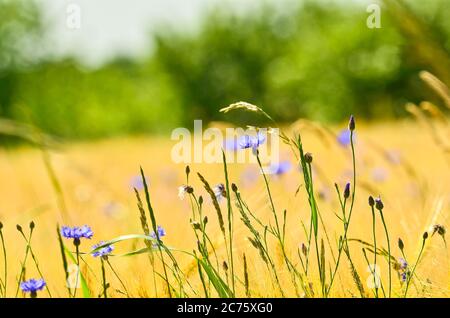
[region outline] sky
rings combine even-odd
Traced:
[[[183,30],[194,30],[199,24],[204,13],[218,6],[233,10],[237,13],[247,13],[265,1],[282,9],[288,9],[292,7],[288,2],[297,3],[301,0],[36,0],[41,5],[44,20],[47,27],[47,39],[44,43],[43,56],[75,56],[86,65],[97,66],[118,55],[136,57],[143,56],[151,50],[151,32],[166,25]],[[332,2],[340,1],[344,3],[353,2],[369,3],[377,0],[317,0],[315,1]],[[79,22],[79,28],[74,26],[74,21]]]
[[[152,49],[149,34],[157,28],[166,23],[184,30],[195,30],[204,13],[216,5],[225,3],[233,9],[240,11],[250,10],[261,0],[122,0],[40,0],[44,19],[48,32],[45,52],[57,57],[69,55],[76,56],[89,65],[97,65],[117,55],[134,56],[140,57]]]

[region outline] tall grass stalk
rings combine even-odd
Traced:
[[[158,233],[156,220],[150,199],[150,196],[147,183],[143,169],[141,166],[140,170],[142,181],[143,182],[146,199],[147,205],[149,212],[153,230],[156,236],[156,238],[158,249],[162,263],[163,267],[164,275],[168,292],[170,298],[172,298],[172,293],[171,291],[167,273],[166,265],[164,261],[164,258],[161,247],[162,242],[160,238]]]
[[[388,277],[389,281],[388,290],[388,297],[391,298],[392,284],[392,275],[391,270],[392,272],[391,265],[391,256],[390,241],[388,229],[385,220],[383,212],[383,207],[384,206],[377,204],[375,205],[380,214],[383,225],[385,232],[388,248],[388,259],[387,257],[388,263]]]
[[[376,223],[375,212],[373,204],[371,204],[372,222],[373,241],[374,249],[374,263],[372,268],[372,274],[374,278],[375,296],[377,298],[378,298],[378,294],[377,275],[376,271],[377,261],[377,249],[376,230]]]
[[[17,298],[20,289],[20,285],[23,279],[25,272],[26,264],[28,257],[30,249],[30,243],[27,243],[26,247],[25,254],[24,258],[21,264],[21,268],[18,280],[15,296]],[[31,230],[29,234],[29,236],[27,242],[31,242],[31,241],[33,230]],[[16,227],[19,232],[22,233],[23,233],[22,227],[19,225],[16,226]]]
[[[121,285],[124,290],[127,297],[128,298],[130,298],[130,295],[126,287],[126,286],[112,265],[109,259],[110,258],[106,258],[105,260],[108,265],[115,276],[119,281]]]
[[[259,231],[253,226],[249,217],[245,212],[248,208],[241,196],[236,185],[232,184],[232,189],[235,194],[238,203],[238,207],[241,215],[241,219],[246,227],[247,227],[252,234],[254,238],[248,237],[249,242],[259,251],[260,256],[266,265],[268,272],[272,274],[275,280],[275,283],[283,298],[285,296],[284,291],[281,285],[275,265],[268,251],[267,240],[263,238]],[[263,227],[266,234],[268,227],[261,224]]]
[[[278,241],[283,257],[283,259],[287,267],[292,279],[292,282],[296,291],[297,296],[299,296],[298,288],[296,279],[298,272],[295,268],[290,260],[287,255],[283,236],[284,236],[279,223],[278,217],[272,196],[267,176],[264,170],[260,159],[258,150],[256,150],[256,156],[258,165],[264,180],[265,185],[267,193],[269,198],[271,209],[275,222],[276,228],[271,227],[272,229],[271,234],[275,236]],[[285,226],[283,223],[283,229]]]
[[[103,297],[108,299],[107,292],[108,285],[106,281],[106,276],[104,262],[103,257],[100,257],[101,267],[102,277],[103,293]]]
[[[35,225],[34,222],[31,222],[30,225],[30,239],[27,239],[27,238],[23,232],[24,231],[19,231],[22,236],[29,247],[29,251],[36,268],[39,274],[41,279],[45,278],[44,277],[41,270],[36,256],[34,253],[31,243],[31,233],[34,229]],[[46,284],[45,287],[48,294],[51,299],[52,295],[49,289],[48,284]]]
[[[407,280],[405,289],[404,296],[402,297],[406,298],[411,281],[415,273],[416,268],[418,265],[421,259],[422,254],[424,250],[425,244],[428,237],[428,233],[426,232],[425,232],[422,237],[422,244],[417,258],[413,268],[410,274],[410,275],[407,276]]]
[[[2,246],[3,253],[4,267],[4,278],[2,283],[3,287],[2,286],[3,291],[2,292],[5,299],[7,295],[7,285],[8,271],[7,254],[5,240],[3,234],[3,223],[0,222],[0,238]]]
[[[226,193],[227,205],[228,224],[229,238],[229,246],[230,254],[229,261],[231,269],[231,281],[233,294],[235,295],[235,279],[234,268],[233,245],[233,213],[231,203],[230,187],[226,159],[225,153],[222,149],[222,154],[224,170],[225,182]]]
[[[70,298],[71,296],[71,292],[70,287],[68,283],[69,274],[68,271],[68,265],[65,251],[65,247],[61,236],[59,224],[58,223],[56,229],[57,233],[58,241],[60,249],[61,256],[63,265],[63,269],[65,274],[65,281],[67,288],[69,296]]]
[[[340,242],[339,246],[337,259],[335,267],[331,275],[330,282],[326,294],[328,296],[331,290],[336,275],[339,268],[340,261],[343,250],[347,248],[347,255],[350,259],[348,248],[348,243],[347,236],[352,214],[355,199],[356,191],[356,160],[354,142],[354,120],[351,128],[352,116],[349,125],[350,135],[350,141],[352,157],[353,177],[352,190],[350,208],[348,214],[348,218],[344,216],[346,216],[345,203],[341,205],[344,217],[344,233]]]

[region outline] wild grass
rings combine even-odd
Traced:
[[[139,138],[132,147],[129,141],[90,145],[76,145],[61,155],[44,146],[34,134],[38,150],[25,149],[7,153],[0,165],[0,175],[11,183],[0,186],[4,196],[0,208],[0,236],[2,252],[0,272],[0,297],[27,296],[21,284],[31,278],[46,280],[45,291],[39,290],[38,297],[373,297],[448,297],[450,280],[448,249],[445,239],[449,204],[448,127],[445,112],[425,102],[418,106],[410,104],[406,106],[419,122],[398,122],[369,127],[352,116],[347,126],[339,133],[346,139],[336,138],[336,129],[301,120],[289,127],[281,127],[282,155],[293,163],[293,169],[274,175],[266,174],[258,147],[250,155],[256,156],[256,165],[231,164],[228,157],[234,154],[222,151],[222,164],[197,164],[185,167],[166,164],[170,143]],[[93,243],[86,237],[70,240],[58,224],[73,226],[88,224],[94,230]],[[259,107],[240,101],[221,110],[230,114],[244,110],[272,119]],[[421,77],[448,103],[448,89],[430,73],[422,73]],[[28,235],[18,224],[31,220]],[[130,187],[124,177],[132,176],[139,171]],[[18,252],[23,242],[26,250],[20,258]],[[143,156],[140,149],[150,149]],[[426,128],[417,130],[419,124]]]

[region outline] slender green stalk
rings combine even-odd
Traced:
[[[73,297],[74,298],[76,297],[76,293],[78,288],[78,284],[80,275],[80,259],[79,246],[79,242],[77,242],[76,244],[75,242],[76,252],[77,270],[76,280],[75,283]]]
[[[389,278],[388,293],[388,297],[391,298],[392,279],[391,268],[391,257],[390,242],[388,230],[386,224],[383,213],[382,209],[377,209],[379,210],[382,221],[386,236],[388,248],[388,274]]]
[[[407,281],[404,296],[404,298],[406,298],[410,284],[411,281],[415,273],[416,268],[420,261],[422,254],[424,250],[426,239],[428,238],[428,234],[426,231],[423,236],[423,238],[421,248],[414,266],[412,270],[410,275],[407,276]]]
[[[149,212],[153,230],[156,236],[156,238],[159,254],[160,252],[160,259],[161,257],[163,267],[164,275],[166,282],[168,293],[170,298],[172,298],[172,294],[169,281],[168,278],[166,266],[164,260],[164,258],[161,247],[162,242],[161,242],[157,228],[156,220],[153,209],[151,204],[149,192],[147,183],[143,169],[141,166],[140,170],[145,192],[147,205]]]
[[[372,218],[372,229],[373,233],[374,249],[374,263],[372,271],[372,274],[374,278],[375,296],[377,299],[378,297],[378,290],[376,273],[377,255],[377,250],[376,231],[376,222],[375,213],[373,205],[371,206]]]
[[[3,295],[6,299],[7,291],[7,268],[8,270],[7,261],[7,255],[5,242],[2,230],[3,226],[3,225],[0,221],[0,237],[2,244],[3,253],[4,265],[4,276],[3,291]]]
[[[16,291],[15,296],[17,298],[20,288],[20,285],[22,281],[23,277],[25,273],[25,268],[27,259],[29,254],[30,248],[30,243],[27,243],[24,260],[23,261],[21,265],[21,269],[19,277]],[[32,235],[33,231],[31,229],[27,242],[31,242]],[[17,228],[20,233],[23,233],[22,228],[21,226],[17,225]]]
[[[61,256],[62,258],[63,268],[65,275],[65,280],[69,296],[70,298],[71,296],[71,292],[70,287],[68,283],[69,274],[68,273],[68,265],[66,256],[65,252],[65,248],[61,235],[59,225],[57,225],[56,232],[57,230],[57,234],[60,250]]]
[[[277,271],[268,251],[267,241],[262,239],[261,235],[253,226],[248,216],[245,212],[244,205],[246,208],[246,205],[237,189],[236,185],[233,189],[235,193],[238,203],[239,210],[241,214],[242,218],[241,219],[253,235],[254,239],[248,238],[254,247],[258,250],[261,257],[266,265],[268,272],[272,274],[275,278],[275,282],[282,296],[285,297],[285,295],[278,276]],[[265,230],[268,228],[265,226]]]
[[[205,298],[209,298],[208,287],[207,289],[206,284],[204,278],[204,277],[199,260],[197,260],[197,264],[199,276],[201,280],[202,286],[205,294]]]
[[[103,294],[104,298],[108,298],[107,293],[107,287],[106,276],[104,262],[103,257],[100,257],[101,262],[102,280],[103,290]]]
[[[235,278],[234,269],[233,246],[233,214],[231,204],[230,188],[229,181],[225,152],[222,150],[224,170],[225,180],[226,193],[227,205],[228,219],[229,241],[230,259],[229,259],[231,270],[231,280],[233,295],[235,295]]]
[[[354,203],[356,191],[356,161],[353,136],[353,132],[354,128],[350,130],[350,140],[352,155],[353,179],[351,201],[350,207],[347,220],[344,223],[344,234],[342,240],[342,244],[339,249],[335,268],[332,274],[331,273],[331,278],[329,286],[326,294],[329,294],[333,285],[334,279],[339,267],[341,255],[342,255],[342,250],[344,246],[348,246],[347,237],[348,230],[350,223],[353,210]],[[344,209],[344,216],[345,214],[345,207]]]
[[[25,236],[23,232],[21,232],[22,237],[23,237],[30,248],[29,249],[30,254],[34,263],[39,274],[41,279],[45,278],[44,277],[39,265],[37,258],[33,251],[31,244],[31,241],[28,241],[27,237]],[[47,284],[45,286],[46,290],[49,295],[50,298],[52,298],[52,295]],[[34,224],[32,229],[31,227],[31,231],[33,231],[34,226]]]
[[[297,293],[298,295],[298,289],[295,274],[296,271],[295,268],[290,261],[286,253],[283,236],[282,237],[282,232],[280,229],[278,218],[275,207],[270,188],[268,180],[263,168],[260,160],[258,150],[256,156],[259,167],[264,180],[270,203],[272,212],[275,220],[276,226],[275,230],[273,232],[279,243],[281,248],[284,260],[289,271],[292,276],[292,280]]]
[[[130,296],[126,287],[124,283],[121,279],[117,272],[116,271],[113,267],[109,260],[109,258],[106,258],[106,261],[109,266],[111,270],[114,274],[115,276],[119,281],[121,285],[125,291],[126,294],[129,299]]]

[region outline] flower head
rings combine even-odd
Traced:
[[[350,116],[350,117],[348,126],[350,131],[354,131],[355,129],[355,120],[353,115]]]
[[[432,231],[432,235],[433,235],[437,232],[439,235],[444,236],[446,234],[446,230],[444,226],[439,224],[435,224],[434,226],[433,224]]]
[[[408,266],[408,265],[407,261],[403,258],[399,258],[398,263],[399,261],[400,269],[402,270],[406,270]]]
[[[384,208],[384,205],[381,199],[381,197],[380,199],[379,197],[375,199],[375,205],[376,209],[381,210]]]
[[[258,131],[256,136],[245,135],[241,137],[240,138],[238,144],[241,149],[253,148],[252,149],[255,154],[257,149],[260,145],[262,145],[266,140],[266,136],[263,132]]]
[[[308,152],[304,154],[304,158],[307,164],[308,162],[309,164],[312,163],[313,159],[313,157],[311,153]]]
[[[85,225],[80,227],[77,226],[73,227],[63,226],[61,229],[61,235],[66,238],[78,239],[83,238],[91,239],[93,235],[93,232],[89,226]]]
[[[105,257],[109,255],[114,249],[114,246],[112,245],[107,245],[92,253],[92,256],[95,257]],[[101,246],[102,246],[106,243],[103,241],[101,241],[97,244],[96,244],[92,247],[93,249],[94,250]]]
[[[226,197],[226,192],[225,187],[223,183],[219,183],[221,184],[216,185],[213,190],[216,197],[217,201],[220,201],[221,199]]]
[[[185,185],[181,185],[183,186],[178,187],[178,196],[182,201],[184,198],[186,193],[193,193],[193,188],[189,186]]]
[[[348,199],[350,196],[350,183],[347,183],[345,187],[343,195],[345,199]]]
[[[30,280],[22,282],[20,285],[20,287],[23,292],[30,293],[32,298],[36,297],[36,292],[42,290],[46,285],[45,281],[42,279],[30,279]]]
[[[406,282],[407,278],[407,274],[408,273],[404,272],[400,274],[400,278],[402,282]]]
[[[166,235],[166,233],[164,229],[164,228],[160,227],[158,224],[157,229],[158,238],[160,238]],[[155,232],[153,232],[150,235],[153,239],[157,239],[157,236]]]

